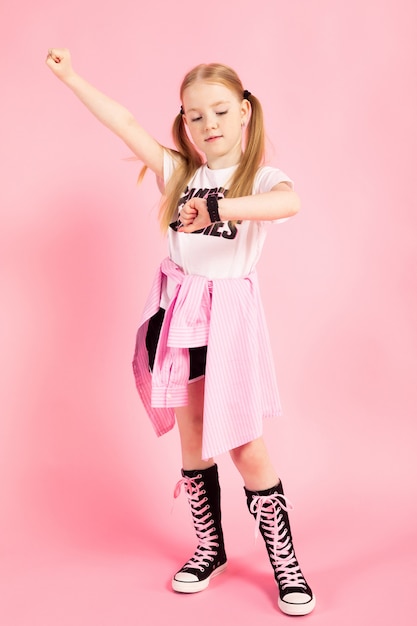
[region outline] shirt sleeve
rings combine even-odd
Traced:
[[[173,174],[173,173],[177,166],[177,161],[173,153],[169,149],[164,149],[163,173],[163,181],[165,186]]]
[[[263,193],[271,191],[273,187],[282,182],[287,182],[294,190],[294,183],[292,179],[281,170],[270,166],[264,166],[258,169],[255,179],[253,189],[253,193]],[[285,217],[270,221],[269,223],[281,223],[291,218]]]

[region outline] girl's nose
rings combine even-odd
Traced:
[[[206,130],[214,128],[218,127],[217,126],[217,119],[216,115],[208,115],[206,118]]]

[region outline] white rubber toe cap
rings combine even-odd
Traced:
[[[289,593],[284,596],[283,601],[279,596],[278,601],[278,606],[283,612],[289,615],[305,615],[311,612],[315,607],[316,601],[314,595],[312,598],[307,594],[301,592],[297,593]]]

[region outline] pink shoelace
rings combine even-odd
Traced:
[[[290,535],[285,523],[282,513],[282,508],[286,511],[293,509],[293,505],[284,495],[276,494],[264,496],[253,496],[250,506],[251,513],[255,515],[256,522],[255,533],[255,538],[259,536],[259,531],[262,525],[264,539],[267,545],[268,551],[271,555],[271,560],[281,586],[284,589],[288,587],[301,587],[306,590],[307,585],[296,558]]]
[[[193,556],[184,566],[183,569],[189,568],[194,569],[198,569],[203,572],[215,559],[219,545],[216,541],[219,535],[215,534],[216,530],[209,505],[207,504],[208,498],[203,495],[207,492],[203,489],[205,483],[197,481],[203,477],[199,473],[195,478],[185,477],[177,482],[174,492],[174,498],[178,497],[183,486],[186,492],[191,508],[194,525],[199,544]]]

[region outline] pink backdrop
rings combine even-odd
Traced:
[[[183,74],[196,63],[218,60],[232,65],[264,104],[272,161],[293,176],[304,205],[300,216],[272,231],[259,269],[286,418],[266,424],[266,435],[294,507],[293,524],[299,555],[318,597],[317,610],[306,619],[321,625],[413,624],[416,566],[416,300],[416,208],[411,183],[415,179],[417,4],[412,1],[258,0],[150,2],[81,0],[14,3],[4,0],[1,23],[1,286],[0,555],[1,623],[7,626],[123,626],[173,624],[289,623],[290,618],[277,614],[274,584],[261,541],[254,545],[252,520],[246,510],[240,479],[227,456],[218,459],[223,480],[225,530],[230,561],[229,574],[215,581],[206,593],[184,598],[168,591],[171,573],[189,556],[194,544],[185,501],[179,501],[171,515],[171,494],[179,474],[180,458],[176,431],[157,441],[137,397],[130,368],[136,325],[158,260],[166,253],[156,222],[158,194],[150,174],[139,189],[134,186],[139,165],[124,161],[130,152],[91,117],[43,64],[48,46],[70,47],[77,70],[126,105],[161,142],[168,143],[171,122],[179,107],[178,87]]]

